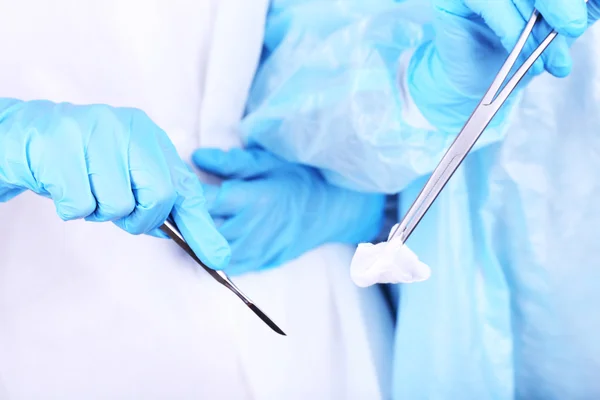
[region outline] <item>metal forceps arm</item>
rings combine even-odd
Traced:
[[[404,244],[452,176],[501,107],[505,102],[536,61],[557,36],[557,32],[553,31],[547,36],[502,88],[511,70],[516,63],[525,45],[541,15],[535,9],[515,47],[511,52],[490,87],[473,113],[447,151],[401,222],[389,238],[400,237]]]

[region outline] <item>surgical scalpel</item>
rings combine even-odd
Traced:
[[[273,330],[280,335],[287,336],[263,311],[262,311],[244,294],[238,289],[224,272],[211,269],[200,260],[185,240],[175,225],[171,220],[168,220],[159,228],[173,240],[207,272],[218,282],[230,290],[240,298],[255,314]]]
[[[390,236],[389,240],[398,236],[403,243],[405,243],[469,152],[499,110],[536,61],[557,36],[557,31],[552,31],[533,52],[506,83],[504,87],[502,87],[520,55],[537,22],[543,18],[535,9],[515,47],[511,52],[485,95],[441,160],[401,222]]]

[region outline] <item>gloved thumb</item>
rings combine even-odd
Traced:
[[[198,258],[210,268],[220,270],[228,266],[231,256],[231,250],[225,238],[220,234],[207,210],[202,185],[198,178],[188,166],[182,161],[173,145],[166,136],[160,138],[162,147],[171,172],[171,177],[177,193],[177,198],[171,213],[177,227]]]
[[[202,148],[195,151],[192,157],[193,161],[197,167],[205,171],[224,178],[232,178],[243,179],[254,178],[262,175],[285,164],[285,161],[264,150],[256,148],[245,149],[235,148],[227,152],[219,149],[209,148]]]

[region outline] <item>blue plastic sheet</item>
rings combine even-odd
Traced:
[[[600,328],[600,290],[600,212],[597,204],[600,193],[600,57],[597,52],[600,28],[595,27],[573,46],[574,70],[569,78],[559,80],[546,75],[533,79],[508,121],[506,139],[502,130],[487,132],[478,150],[468,157],[410,239],[409,246],[433,269],[429,282],[395,287],[398,303],[393,390],[395,399],[600,399],[600,341],[595,338]],[[428,37],[427,25],[419,26],[420,12],[412,6],[362,2],[277,1],[269,37],[267,56],[250,95],[252,100],[244,127],[249,142],[256,142],[287,158],[320,167],[332,182],[365,190],[400,191],[400,215],[404,214],[454,135],[415,129],[404,125],[390,67],[397,56]],[[370,93],[357,102],[344,102],[355,93]],[[318,85],[306,85],[306,76],[319,75]],[[375,26],[381,28],[375,36],[363,35]],[[370,133],[373,145],[357,132]],[[363,79],[367,70],[377,79]],[[319,124],[329,117],[331,124]],[[381,43],[396,43],[387,48]]]
[[[478,152],[468,159],[410,239],[409,246],[435,270],[430,282],[401,287],[395,355],[394,390],[396,398],[460,399],[600,399],[600,343],[597,339],[600,323],[598,283],[600,279],[600,211],[597,203],[600,193],[600,59],[597,52],[600,27],[595,27],[573,46],[574,70],[570,77],[560,80],[546,75],[535,79],[524,92],[524,97],[511,119],[507,136],[503,143]],[[402,194],[402,214],[424,183],[416,182]]]
[[[395,193],[405,188],[410,182],[432,170],[454,137],[454,133],[431,130],[406,123],[403,117],[405,103],[399,91],[400,57],[432,37],[431,12],[427,2],[415,1],[397,4],[392,1],[320,1],[288,2],[285,8],[277,1],[268,19],[266,32],[267,54],[258,72],[249,97],[248,112],[240,128],[248,143],[257,144],[289,160],[319,167],[330,182],[353,189]],[[487,130],[477,146],[484,146],[501,139],[504,131],[500,128]]]

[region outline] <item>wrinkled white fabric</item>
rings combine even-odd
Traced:
[[[129,235],[112,225],[78,221],[63,223],[56,215],[52,202],[28,192],[0,206],[0,362],[0,399],[265,399],[373,399],[390,397],[380,387],[390,388],[390,381],[380,371],[389,373],[392,323],[378,291],[358,292],[347,275],[353,249],[346,246],[324,246],[277,270],[237,278],[235,282],[289,334],[285,339],[274,334],[235,297],[196,266],[191,259],[168,240]],[[26,99],[38,98],[79,103],[100,103],[141,108],[168,133],[185,160],[198,145],[229,147],[238,143],[235,129],[262,45],[261,31],[268,0],[202,0],[193,2],[157,0],[55,1],[25,0],[3,4],[0,16],[0,37],[4,38],[0,55],[0,95]]]
[[[377,244],[365,243],[360,243],[353,257],[351,267],[351,277],[354,283],[360,287],[368,287],[379,283],[384,284],[411,283],[426,281],[431,275],[431,270],[426,264],[419,260],[418,256],[406,245],[402,243],[400,238],[391,238],[391,234],[396,230],[397,224],[390,230],[390,236],[387,242],[382,242]]]

